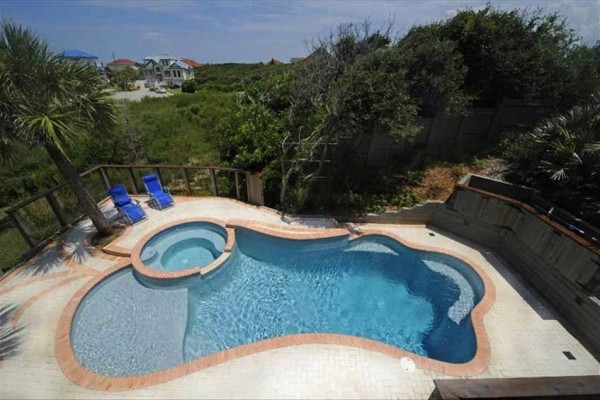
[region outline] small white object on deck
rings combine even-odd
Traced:
[[[402,367],[404,371],[410,372],[414,372],[416,370],[416,366],[413,360],[407,357],[403,357],[400,361],[401,367]]]

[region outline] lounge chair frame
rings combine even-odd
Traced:
[[[159,210],[162,210],[171,207],[175,205],[174,199],[173,199],[169,188],[162,185],[160,178],[156,175],[157,181],[161,188],[163,192],[169,194],[172,200],[170,204],[163,207],[153,193],[149,190],[146,182],[143,178],[151,175],[145,175],[142,179],[146,191],[150,198],[146,203],[150,206]]]

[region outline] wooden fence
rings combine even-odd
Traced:
[[[495,143],[500,139],[503,132],[518,130],[531,126],[552,112],[552,108],[542,102],[508,99],[504,99],[494,108],[474,108],[463,114],[458,116],[427,118],[419,119],[422,129],[415,142],[426,148],[435,158],[443,158],[453,154],[474,154],[482,150],[491,143]],[[363,157],[368,160],[368,166],[380,166],[384,165],[397,155],[412,151],[412,144],[398,143],[391,136],[384,132],[377,132],[360,139],[362,145],[354,147],[361,149],[364,153]]]

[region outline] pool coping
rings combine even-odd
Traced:
[[[191,218],[178,219],[162,225],[143,236],[136,244],[131,251],[131,263],[134,269],[139,273],[144,276],[157,279],[176,279],[183,278],[195,275],[205,275],[211,272],[223,264],[229,257],[235,242],[235,230],[226,226],[225,222],[216,218],[200,217],[189,217]],[[178,271],[162,271],[153,269],[146,266],[141,260],[141,253],[144,246],[156,235],[177,225],[192,223],[201,222],[213,224],[222,227],[226,232],[226,243],[222,254],[208,265],[201,267],[198,266]]]
[[[141,375],[122,377],[116,377],[98,374],[88,370],[78,361],[72,349],[70,335],[72,322],[79,304],[89,291],[107,277],[131,265],[131,261],[125,260],[100,274],[96,275],[75,293],[63,311],[58,324],[55,340],[55,354],[59,365],[65,375],[76,384],[90,390],[123,391],[148,387],[167,382],[187,375],[197,371],[255,353],[291,346],[320,344],[348,346],[376,352],[395,358],[410,357],[418,368],[427,369],[444,374],[458,376],[474,376],[486,371],[491,359],[491,348],[484,322],[485,315],[493,306],[496,296],[495,287],[490,278],[477,262],[457,252],[439,247],[418,245],[388,231],[373,229],[363,229],[359,235],[351,235],[348,231],[338,228],[330,228],[286,227],[273,224],[259,223],[243,220],[231,220],[226,226],[232,230],[236,227],[249,229],[273,236],[297,240],[309,240],[346,235],[352,240],[371,235],[386,236],[416,250],[431,251],[449,255],[458,258],[473,268],[481,278],[484,284],[484,296],[472,310],[470,315],[477,343],[476,355],[466,363],[449,363],[424,357],[391,345],[369,339],[354,336],[326,333],[296,334],[273,338],[247,344],[228,349],[163,370]],[[187,218],[161,226],[143,237],[151,236],[168,227],[186,221],[190,222],[199,221],[210,222],[208,218]],[[234,239],[230,241],[228,236],[229,254],[234,245]]]

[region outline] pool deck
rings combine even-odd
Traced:
[[[131,251],[142,238],[175,220],[194,218],[216,219],[227,224],[254,224],[281,236],[298,237],[330,234],[336,226],[334,220],[316,219],[285,221],[273,211],[222,198],[177,198],[175,207],[162,211],[147,209],[149,219],[129,229],[108,247],[109,255],[89,247],[86,241],[92,229],[89,220],[85,220],[67,232],[61,240],[50,245],[35,258],[0,281],[0,307],[16,307],[11,315],[0,320],[1,329],[22,328],[16,335],[16,353],[0,362],[0,398],[330,398],[428,398],[433,389],[433,379],[457,378],[423,366],[412,372],[404,371],[398,358],[368,348],[337,344],[298,344],[255,352],[200,369],[166,382],[137,389],[119,392],[87,389],[74,383],[63,373],[55,352],[55,341],[61,316],[75,294],[92,281],[119,265],[129,262]],[[600,375],[600,363],[553,317],[553,311],[528,288],[499,255],[437,228],[420,225],[393,225],[357,224],[358,229],[382,231],[422,248],[435,248],[473,260],[495,287],[495,301],[483,317],[483,326],[489,340],[489,358],[481,371],[469,379],[486,378],[584,375]],[[577,359],[567,360],[564,351],[570,351]],[[107,206],[106,213],[114,216],[114,210]]]

